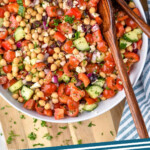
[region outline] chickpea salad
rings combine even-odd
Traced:
[[[23,107],[26,109],[35,111],[41,115],[53,116],[57,119],[62,119],[66,116],[75,117],[85,111],[92,111],[98,106],[99,102],[115,96],[117,92],[122,90],[123,86],[118,74],[114,60],[110,50],[101,32],[100,26],[103,22],[100,15],[97,12],[97,7],[99,0],[4,0],[0,4],[0,84],[11,93],[14,100],[23,103]],[[116,22],[117,36],[122,57],[129,74],[134,63],[138,62],[141,59],[137,53],[141,48],[142,44],[142,31],[132,19],[123,11],[119,9],[116,9],[115,18],[116,16]],[[142,16],[133,1],[128,1],[130,7],[137,15]]]

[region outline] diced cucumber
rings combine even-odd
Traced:
[[[15,32],[14,34],[15,40],[16,42],[24,38],[25,37],[25,33],[22,27],[18,27]]]
[[[139,28],[137,28],[133,30],[134,32],[138,34],[142,34],[144,32]]]
[[[137,42],[138,41],[138,37],[136,32],[132,31],[131,32],[125,33],[123,37],[124,39],[130,42]]]
[[[90,49],[89,45],[84,37],[80,37],[82,38],[78,38],[78,39],[74,41],[74,44],[77,49],[82,51],[86,51],[90,50]]]
[[[90,97],[95,99],[96,98],[103,92],[103,90],[100,86],[94,85],[90,86],[86,88],[87,93],[91,96]]]
[[[130,42],[122,38],[120,38],[119,45],[120,49],[124,49],[133,44],[131,43],[133,42]]]
[[[88,111],[92,111],[97,108],[98,104],[96,103],[92,104],[89,105],[87,104],[84,105],[83,110]]]
[[[9,91],[13,93],[14,92],[20,89],[23,85],[22,80],[20,80],[18,81],[11,86],[9,87]]]
[[[70,81],[70,77],[66,76],[68,75],[63,74],[62,77],[61,77],[64,82],[68,83]]]
[[[29,88],[25,86],[24,85],[21,91],[21,94],[24,99],[25,100],[29,100],[32,96],[34,92],[32,92],[34,91]]]
[[[104,53],[98,53],[96,58],[96,62],[99,63],[103,61],[104,61],[105,55]]]
[[[3,25],[3,18],[0,18],[0,27],[4,26]]]
[[[18,10],[18,14],[23,17],[24,17],[25,13],[25,7],[20,5]]]
[[[105,83],[105,79],[101,78],[98,79],[94,82],[91,84],[96,85],[102,87],[103,87]]]

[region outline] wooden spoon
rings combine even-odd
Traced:
[[[150,26],[146,24],[144,20],[140,17],[134,13],[134,12],[127,4],[124,0],[116,0],[117,2],[124,10],[137,24],[150,39]]]
[[[117,68],[119,72],[120,77],[122,81],[126,95],[127,101],[133,118],[135,125],[137,129],[138,135],[139,133],[140,138],[149,138],[147,130],[142,116],[132,87],[131,83],[124,64],[123,61],[123,60],[118,47],[118,41],[116,37],[116,33],[115,20],[113,13],[113,9],[112,5],[111,0],[100,0],[99,7],[99,12],[103,20],[102,28],[103,32],[103,34],[110,48],[114,58]]]

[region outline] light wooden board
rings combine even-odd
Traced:
[[[78,140],[82,139],[82,143],[91,143],[108,141],[112,141],[115,139],[117,132],[120,120],[124,105],[124,101],[122,102],[117,106],[111,110],[107,112],[102,115],[92,119],[82,122],[82,124],[77,123],[63,124],[47,123],[47,127],[42,127],[41,125],[41,121],[39,120],[38,119],[37,123],[33,123],[33,118],[30,117],[25,115],[25,119],[21,119],[20,116],[23,114],[16,110],[1,98],[0,99],[0,109],[5,106],[5,109],[0,110],[0,119],[3,129],[6,140],[9,136],[11,130],[16,134],[20,136],[15,137],[11,144],[7,144],[8,148],[11,149],[19,149],[32,148],[34,143],[35,144],[40,143],[44,144],[44,147],[65,145],[78,144]],[[32,132],[33,132],[37,134],[37,138],[35,141],[31,141],[27,136]],[[52,140],[48,140],[42,136],[47,133],[49,133],[54,138]],[[88,126],[91,121],[96,126],[88,127]],[[61,129],[58,127],[63,127],[67,125],[67,129]],[[57,135],[58,132],[62,132],[62,134],[58,136]],[[39,128],[38,131],[37,131],[33,128]],[[24,139],[24,142],[21,141],[21,139]],[[113,135],[110,133],[111,131]],[[52,125],[52,128],[48,128],[51,127]],[[16,124],[13,123],[16,122]],[[77,127],[77,129],[74,128]],[[66,141],[69,140],[69,142]],[[36,146],[39,147],[41,146]]]

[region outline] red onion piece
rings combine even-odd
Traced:
[[[133,43],[133,45],[132,43],[133,49],[137,49],[137,43]]]
[[[91,29],[93,31],[91,32],[95,32],[100,29],[98,24],[94,24],[96,25],[93,25]]]
[[[18,47],[16,48],[21,48],[22,44],[20,40],[19,42],[17,42],[16,46]]]
[[[76,86],[81,86],[82,83],[79,79],[78,82],[77,81]]]
[[[48,28],[46,25],[47,24],[46,21],[43,21],[43,26],[46,31]]]
[[[57,84],[58,82],[58,78],[55,74],[52,78],[52,82]]]
[[[90,73],[86,75],[88,76],[86,77],[90,78],[92,75],[92,73]]]

